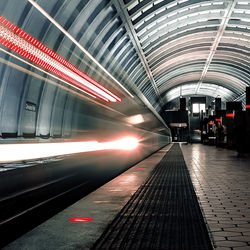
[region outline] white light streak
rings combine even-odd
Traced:
[[[105,150],[133,150],[138,146],[138,142],[137,138],[133,137],[126,137],[121,139],[113,141],[107,142],[88,141],[82,142],[66,142],[44,143],[32,143],[26,144],[28,143],[10,144],[0,144],[0,151],[1,152],[0,159],[0,163],[5,163],[9,162],[36,159],[44,158],[53,157],[61,155],[67,155],[71,154],[89,152]]]

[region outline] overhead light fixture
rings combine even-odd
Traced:
[[[93,79],[84,73],[69,62],[53,51],[21,29],[12,23],[2,16],[0,16],[0,42],[2,45],[15,52],[23,57],[65,80],[68,84],[77,88],[82,91],[87,92],[102,100],[106,102],[121,102],[121,98],[116,95]]]
[[[141,114],[137,114],[137,115],[130,116],[130,117],[124,119],[129,123],[132,124],[136,125],[134,124],[139,124],[144,122],[144,119],[142,115]]]

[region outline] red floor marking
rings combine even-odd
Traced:
[[[93,221],[93,219],[91,218],[73,218],[69,219],[69,221],[76,222],[80,222]]]

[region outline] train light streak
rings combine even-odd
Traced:
[[[43,143],[35,143],[3,144],[0,145],[0,163],[4,163],[9,162],[36,159],[52,157],[80,153],[97,151],[106,150],[131,150],[135,149],[138,145],[138,140],[134,137],[126,137],[121,139],[113,141],[107,142],[88,141],[82,142],[65,142]]]
[[[250,108],[250,105],[245,105],[245,108],[248,109]]]
[[[233,118],[234,117],[234,113],[229,113],[225,115],[227,116],[225,117],[229,117]]]
[[[105,143],[102,144],[105,149],[115,149],[126,150],[130,150],[135,149],[138,145],[138,140],[134,137],[128,137],[118,140],[114,141]]]
[[[21,56],[38,65],[46,70],[63,79],[67,82],[67,84],[77,88],[82,91],[87,92],[102,100],[106,102],[121,102],[121,98],[116,95],[106,88],[84,73],[60,56],[30,35],[12,23],[11,23],[4,17],[0,16],[0,44],[13,51]]]

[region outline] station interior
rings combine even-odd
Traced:
[[[7,0],[0,0],[0,250],[52,250],[97,249],[118,250],[122,249],[155,250],[250,250],[250,0]]]

